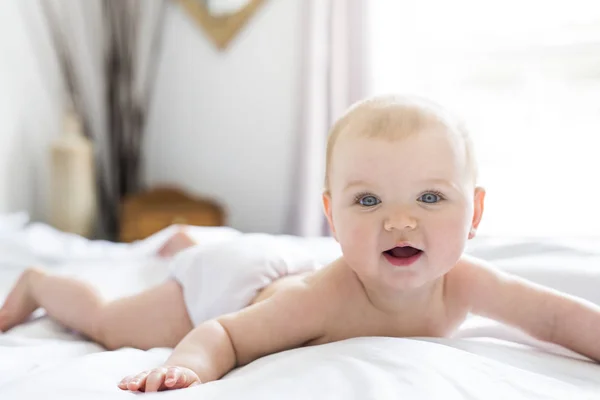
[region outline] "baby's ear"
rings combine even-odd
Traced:
[[[333,222],[332,209],[332,201],[330,193],[328,191],[324,191],[322,195],[323,207],[326,218],[327,218],[330,229],[335,240],[337,241],[337,237],[335,229]]]
[[[471,227],[468,237],[470,239],[474,238],[476,234],[476,231],[481,221],[484,209],[485,193],[486,195],[485,189],[481,187],[476,187],[474,191],[474,209]]]

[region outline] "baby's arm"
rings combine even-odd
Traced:
[[[500,321],[519,328],[541,340],[556,343],[600,362],[600,307],[586,300],[565,294],[554,290],[499,271],[481,260],[465,257],[460,261],[456,272],[468,297],[471,312]]]
[[[188,367],[197,373],[202,383],[218,379],[236,366],[244,365],[262,356],[299,346],[321,334],[324,318],[318,311],[322,309],[308,286],[288,288],[275,294],[270,298],[239,311],[202,324],[192,331],[176,348],[165,364]]]
[[[168,378],[166,374],[169,368],[178,367],[184,371],[193,372],[202,383],[217,380],[235,367],[246,364],[262,356],[300,346],[312,339],[319,337],[322,333],[325,317],[318,298],[308,286],[298,286],[277,292],[270,298],[239,311],[201,324],[189,333],[176,347],[164,366],[157,370],[163,371],[160,382],[153,382],[151,391],[171,388],[162,381]],[[128,390],[140,390],[143,386],[125,385]],[[195,379],[193,373],[188,373],[190,383]],[[178,385],[173,388],[187,387]]]

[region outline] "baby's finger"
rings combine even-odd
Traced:
[[[145,371],[143,372],[138,374],[133,377],[127,384],[127,389],[131,391],[134,391],[143,390],[147,377],[150,371]]]
[[[161,368],[162,369],[156,369],[151,372],[146,379],[144,392],[155,392],[159,390],[163,385],[165,377],[165,369]]]
[[[181,387],[188,387],[196,385],[201,383],[201,382],[197,375],[193,371],[189,369],[185,369],[183,372],[185,380],[183,386]]]
[[[165,386],[168,388],[172,389],[176,388],[180,388],[182,377],[185,378],[180,369],[175,367],[170,367],[167,371],[165,378]]]
[[[118,383],[118,387],[123,390],[127,390],[127,386],[130,380],[131,381],[133,378],[133,376],[131,375],[124,378]]]

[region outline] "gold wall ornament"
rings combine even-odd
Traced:
[[[255,13],[264,0],[177,0],[187,13],[199,24],[212,40],[219,50],[224,50],[233,39]]]

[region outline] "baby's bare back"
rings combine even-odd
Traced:
[[[451,272],[432,285],[431,295],[426,300],[415,303],[398,304],[394,310],[383,311],[372,303],[359,279],[343,260],[339,259],[320,271],[283,278],[273,283],[260,292],[254,300],[253,304],[266,299],[277,293],[284,292],[301,286],[305,287],[304,294],[307,298],[305,312],[312,315],[323,314],[324,325],[320,336],[307,341],[306,345],[322,344],[355,337],[374,336],[401,337],[444,337],[452,333],[465,319],[467,307],[462,305],[458,291],[453,286]],[[310,301],[308,297],[318,297],[321,301]],[[300,329],[303,321],[297,321]]]

